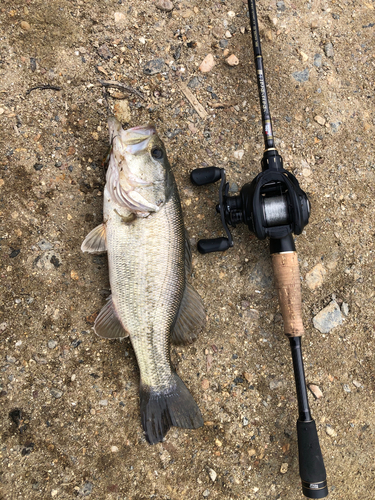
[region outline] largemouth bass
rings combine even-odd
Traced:
[[[197,428],[204,424],[199,408],[188,390],[171,365],[170,356],[170,341],[181,344],[194,341],[196,331],[205,324],[205,312],[201,298],[187,281],[191,265],[191,251],[185,232],[180,201],[176,184],[163,144],[153,126],[144,126],[123,130],[120,123],[113,117],[108,120],[112,147],[104,192],[104,222],[88,234],[82,245],[82,251],[93,253],[107,252],[108,256],[111,296],[97,317],[94,327],[96,333],[101,337],[113,339],[129,336],[135,352],[140,372],[140,401],[141,419],[147,441],[152,444],[161,441],[170,427]]]

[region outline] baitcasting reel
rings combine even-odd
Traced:
[[[225,170],[215,167],[211,167],[196,169],[191,172],[191,181],[196,185],[200,186],[221,180],[219,192],[219,203],[216,207],[217,212],[220,213],[222,223],[227,236],[213,239],[203,239],[198,242],[198,251],[203,254],[220,251],[224,251],[233,246],[233,240],[228,225],[235,227],[239,223],[245,223],[251,231],[261,240],[270,237],[272,246],[279,240],[279,245],[284,238],[292,233],[299,235],[308,222],[310,213],[310,205],[306,194],[300,187],[298,182],[294,175],[284,169],[282,158],[274,148],[265,151],[262,162],[262,172],[255,177],[252,182],[244,185],[238,196],[228,196],[229,185],[226,181]],[[271,253],[283,251],[274,249]]]

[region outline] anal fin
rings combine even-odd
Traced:
[[[100,224],[100,225],[93,229],[86,237],[83,242],[81,246],[81,251],[96,254],[103,253],[107,251],[106,244],[106,230],[104,224]]]
[[[171,334],[171,342],[178,344],[185,344],[190,343],[197,338],[197,330],[204,327],[206,320],[206,315],[203,303],[201,298],[194,288],[187,282],[178,313]]]
[[[112,296],[110,296],[107,302],[100,312],[95,321],[94,326],[95,333],[99,336],[103,338],[113,339],[126,338],[129,334],[124,328],[117,314],[112,301]]]

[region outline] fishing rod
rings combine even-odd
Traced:
[[[297,424],[299,467],[303,493],[306,497],[314,499],[325,498],[328,494],[326,473],[315,423],[311,415],[308,400],[301,345],[301,337],[304,332],[302,317],[301,290],[298,260],[293,235],[299,235],[308,222],[310,213],[309,201],[294,175],[283,168],[283,161],[275,146],[264,72],[255,0],[248,0],[253,47],[260,101],[265,149],[261,163],[262,171],[251,182],[244,185],[237,196],[228,196],[229,185],[226,181],[225,169],[211,167],[196,169],[191,172],[191,180],[195,185],[200,186],[221,180],[219,191],[219,203],[216,208],[225,231],[226,237],[198,241],[198,250],[204,254],[212,252],[224,251],[233,246],[233,240],[228,225],[235,227],[239,223],[245,223],[251,231],[260,239],[270,238],[270,250],[276,287],[284,323],[284,332],[289,339],[293,363],[299,413]]]

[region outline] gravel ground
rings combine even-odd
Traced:
[[[79,249],[84,236],[102,220],[103,161],[108,145],[106,100],[99,80],[116,80],[142,93],[113,89],[107,104],[131,126],[153,121],[166,145],[182,198],[186,226],[193,241],[223,234],[215,209],[219,186],[196,188],[190,184],[189,173],[193,168],[210,165],[225,167],[233,194],[259,172],[263,141],[246,2],[238,0],[192,1],[170,1],[132,0],[53,0],[47,8],[41,0],[3,1],[0,7],[0,288],[0,363],[1,499],[75,498],[110,499],[301,499],[295,426],[297,411],[289,343],[285,340],[274,287],[267,243],[256,240],[244,226],[233,230],[235,246],[223,254],[200,255],[194,249],[192,282],[206,302],[208,325],[195,343],[186,347],[172,347],[172,360],[202,410],[205,426],[197,430],[171,429],[164,443],[151,447],[144,439],[139,419],[138,367],[129,341],[101,341],[92,330],[93,321],[109,293],[106,257],[83,255]],[[374,218],[374,5],[373,1],[258,1],[265,67],[277,146],[288,168],[296,175],[312,204],[310,223],[296,240],[300,260],[305,328],[304,356],[311,408],[317,424],[332,499],[373,500],[374,478],[374,258],[373,252]],[[184,83],[203,108],[190,104]],[[198,69],[208,54],[208,72]],[[55,87],[31,90],[41,84]]]

